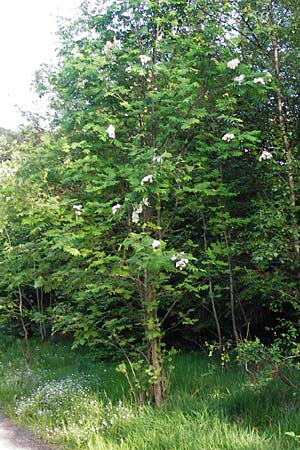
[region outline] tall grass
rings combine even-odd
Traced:
[[[32,361],[29,366],[23,357],[22,342],[14,339],[2,338],[0,345],[0,405],[9,415],[32,429],[46,440],[55,442],[65,449],[101,450],[271,450],[300,449],[296,439],[284,433],[293,431],[297,435],[300,429],[300,398],[287,387],[274,381],[261,389],[253,389],[240,369],[234,366],[222,371],[217,363],[198,353],[180,354],[175,357],[175,368],[172,374],[168,399],[159,411],[148,404],[138,407],[131,402],[126,381],[115,369],[116,365],[97,361],[93,354],[81,351],[72,351],[67,343],[55,344],[32,344]]]

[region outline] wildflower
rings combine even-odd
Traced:
[[[235,137],[236,136],[232,133],[226,133],[222,138],[223,141],[227,141],[228,142],[234,139]]]
[[[112,207],[112,214],[115,215],[118,211],[120,209],[121,205],[119,203],[115,205]]]
[[[263,77],[256,77],[258,78],[254,78],[253,82],[257,84],[265,85],[265,82]]]
[[[175,266],[177,268],[179,268],[179,270],[183,270],[187,265],[189,261],[188,260],[187,258],[181,258],[180,260],[176,261]]]
[[[152,243],[152,248],[155,249],[159,248],[160,246],[161,245],[159,240],[154,239]]]
[[[266,150],[264,150],[261,154],[259,158],[259,161],[271,159],[272,158],[272,154]]]
[[[142,186],[146,183],[153,183],[154,178],[155,177],[151,174],[146,176],[141,180],[141,184]]]
[[[143,207],[141,202],[138,207],[139,208],[134,209],[132,213],[132,222],[134,223],[138,223],[139,221],[139,217],[142,212],[143,212]]]
[[[233,70],[237,68],[240,63],[240,60],[238,58],[234,58],[236,59],[231,60],[227,63],[227,67]]]
[[[240,75],[234,78],[234,81],[240,85],[242,84],[245,78],[245,75],[243,74]]]
[[[82,214],[81,209],[82,209],[82,205],[73,205],[73,209],[75,210],[75,214],[79,216]]]
[[[126,67],[125,70],[126,73],[131,73],[132,69],[132,66],[130,65]]]
[[[107,129],[106,131],[109,137],[110,138],[114,139],[115,137],[115,128],[114,126],[110,124]]]
[[[148,197],[144,197],[142,201],[142,202],[145,206],[150,207],[150,203]]]
[[[177,256],[176,255],[172,255],[171,260],[171,261],[175,262],[177,260]]]
[[[160,155],[154,155],[153,158],[153,162],[156,163],[161,164],[163,160],[162,156]]]
[[[146,55],[140,55],[139,57],[142,65],[146,65],[147,63],[151,61],[151,57],[150,57]]]

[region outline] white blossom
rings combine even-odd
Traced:
[[[115,205],[112,207],[112,213],[114,216],[117,212],[121,207],[121,206],[119,203]]]
[[[107,129],[106,131],[109,137],[110,138],[114,139],[115,137],[115,127],[111,124],[110,124]]]
[[[272,154],[266,150],[264,150],[259,157],[259,161],[271,159],[272,158]]]
[[[160,246],[161,245],[159,240],[154,239],[152,243],[152,248],[155,249],[159,248]]]
[[[240,63],[240,60],[238,58],[234,58],[236,59],[231,60],[227,63],[227,67],[233,70],[237,68]]]
[[[151,61],[151,57],[150,57],[146,55],[140,55],[139,57],[142,65],[146,65],[147,63]]]
[[[126,67],[125,70],[126,73],[131,73],[132,69],[132,66],[130,65]]]
[[[181,258],[180,260],[176,261],[175,266],[177,268],[179,268],[179,270],[183,270],[187,265],[189,261],[188,260],[187,258]]]
[[[153,158],[153,162],[156,163],[161,164],[163,160],[163,159],[162,155],[154,155]]]
[[[137,208],[133,210],[132,215],[132,222],[134,223],[138,223],[139,221],[139,217],[140,215],[143,211],[143,207],[142,203],[140,203]]]
[[[240,75],[234,78],[234,81],[240,85],[242,84],[245,78],[245,75],[243,74]]]
[[[82,205],[73,205],[73,209],[74,209],[76,215],[80,216],[82,214],[81,209],[82,209]]]
[[[155,177],[151,174],[146,176],[141,180],[141,184],[142,186],[146,183],[153,183],[154,178]]]
[[[134,223],[138,223],[139,221],[139,215],[137,211],[135,210],[133,210],[132,215],[132,222]]]
[[[222,138],[223,141],[227,141],[228,142],[234,139],[235,137],[236,136],[232,133],[226,133]]]
[[[263,77],[256,77],[258,78],[254,78],[253,82],[257,84],[260,84],[265,85],[265,82]]]
[[[144,197],[142,201],[142,202],[145,206],[150,207],[150,203],[148,197]]]
[[[183,270],[188,264],[189,260],[185,257],[184,258],[185,253],[183,252],[182,252],[172,255],[171,260],[173,262],[175,262],[175,267],[179,269],[179,270]]]

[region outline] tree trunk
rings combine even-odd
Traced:
[[[240,338],[238,334],[236,321],[235,310],[234,284],[234,281],[232,263],[230,249],[228,239],[227,231],[225,229],[224,234],[224,236],[227,253],[227,257],[229,273],[229,277],[230,299],[230,304],[231,314],[233,333],[235,341],[235,344],[238,345],[240,341]]]
[[[213,314],[217,330],[218,340],[219,351],[221,354],[223,344],[222,339],[221,330],[219,321],[216,308],[215,301],[214,293],[213,284],[210,272],[208,269],[209,290],[209,294],[211,302]],[[205,249],[206,260],[208,259],[207,252],[208,245],[207,245],[206,224],[205,217],[203,212],[201,212],[203,227],[204,251]]]

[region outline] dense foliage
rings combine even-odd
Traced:
[[[39,332],[42,339],[56,332],[71,333],[76,345],[94,345],[102,349],[102,356],[126,355],[133,374],[137,368],[130,362],[137,359],[144,367],[156,404],[160,404],[165,394],[167,373],[164,365],[171,347],[193,347],[215,342],[221,353],[227,341],[235,343],[257,336],[267,343],[284,337],[291,347],[298,337],[299,275],[299,179],[299,90],[297,58],[299,51],[299,8],[294,1],[262,2],[209,0],[115,1],[105,9],[83,1],[80,18],[61,25],[59,59],[56,67],[44,67],[36,75],[36,89],[50,101],[51,130],[45,131],[35,123],[16,141],[2,137],[0,151],[1,166],[0,211],[1,270],[0,291],[1,327],[28,336]]]

